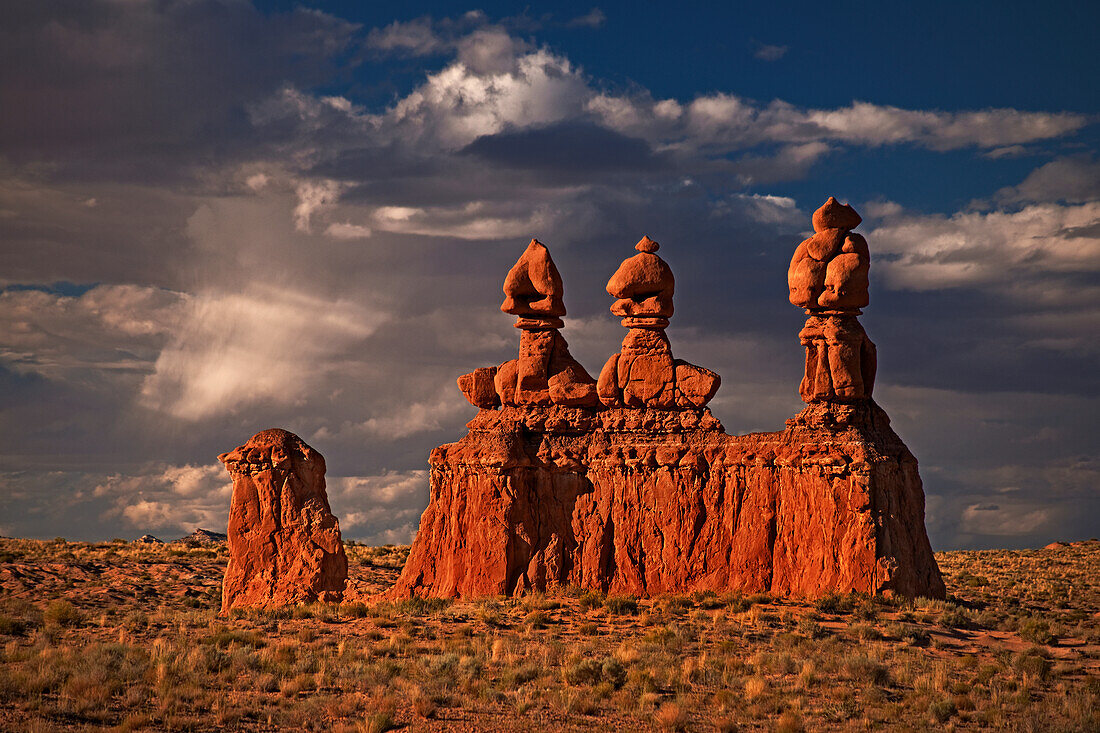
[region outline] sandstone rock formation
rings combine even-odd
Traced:
[[[462,440],[432,450],[429,502],[406,565],[391,597],[510,595],[564,585],[644,596],[673,592],[744,590],[803,596],[850,591],[943,597],[946,591],[924,530],[924,497],[915,459],[889,426],[887,415],[869,399],[871,382],[859,361],[860,383],[851,378],[852,311],[819,305],[828,281],[844,304],[857,302],[852,289],[868,261],[865,243],[850,232],[859,216],[832,200],[815,215],[815,228],[832,233],[828,242],[800,246],[799,268],[821,274],[795,284],[814,296],[807,304],[820,320],[828,389],[778,432],[729,437],[704,405],[718,387],[716,374],[673,359],[663,330],[672,314],[673,276],[647,237],[613,277],[607,288],[617,300],[612,309],[630,330],[620,353],[610,359],[598,382],[599,404],[570,404],[546,398],[539,376],[520,397],[520,367],[513,362],[459,378],[461,389],[480,410]],[[546,263],[550,256],[528,249],[526,275],[518,274],[507,311],[530,319],[554,317],[561,278]],[[844,259],[831,277],[829,267],[843,253],[862,257],[853,269]],[[494,378],[500,409],[488,396],[488,379]]]
[[[483,411],[469,424],[470,432],[457,443],[438,447],[431,454],[431,495],[408,561],[393,595],[463,596],[508,595],[569,585],[619,594],[646,596],[702,590],[758,592],[813,597],[835,590],[943,597],[945,590],[923,528],[923,497],[916,461],[890,428],[885,414],[870,402],[820,413],[810,406],[782,432],[730,437],[708,412],[637,409],[505,408],[498,412]]]
[[[533,238],[527,248],[507,275],[503,288],[505,299],[501,307],[502,312],[518,316],[515,326],[521,330],[519,357],[495,367],[483,367],[458,378],[458,386],[470,403],[484,410],[502,405],[543,405],[592,406],[597,403],[596,382],[570,354],[567,343],[557,330],[564,325],[561,316],[565,315],[562,280],[546,246]]]
[[[720,377],[716,373],[673,357],[669,341],[664,332],[673,313],[674,277],[668,265],[656,253],[660,245],[645,235],[635,246],[639,253],[623,262],[608,282],[607,292],[617,299],[611,307],[611,313],[622,317],[622,324],[629,329],[619,353],[613,354],[604,365],[596,385],[600,401],[607,407],[647,407],[660,409],[703,408],[720,387]]]
[[[294,434],[279,428],[259,432],[236,450],[218,456],[233,478],[233,489],[228,526],[229,560],[222,588],[222,614],[234,608],[269,608],[298,603],[339,600],[347,579],[347,562],[336,517],[332,515],[327,498],[325,480],[326,465],[322,456]]]
[[[876,350],[857,318],[869,301],[868,276],[870,261],[868,246],[864,238],[851,230],[859,225],[861,218],[850,206],[840,204],[831,196],[811,217],[815,234],[797,247],[788,271],[789,300],[792,304],[805,308],[808,318],[798,337],[806,350],[805,374],[800,386],[800,395],[805,402],[861,400],[871,398],[877,366]]]

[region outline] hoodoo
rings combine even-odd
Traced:
[[[222,589],[222,614],[234,608],[269,608],[305,602],[340,601],[347,577],[347,562],[336,517],[331,512],[326,493],[324,457],[294,434],[277,428],[258,433],[237,449],[219,456],[234,480],[227,534],[229,558]]]
[[[924,529],[924,499],[915,459],[889,427],[887,415],[870,399],[874,378],[874,348],[855,317],[867,302],[868,248],[862,237],[850,231],[860,223],[857,213],[832,199],[814,215],[815,235],[797,248],[789,273],[790,300],[810,313],[800,338],[808,351],[801,393],[808,406],[780,432],[729,436],[706,406],[720,384],[718,374],[674,358],[664,330],[673,311],[674,277],[647,236],[607,283],[613,311],[629,330],[619,353],[609,357],[597,383],[573,360],[557,330],[563,326],[562,282],[546,248],[534,239],[506,278],[504,311],[519,316],[520,358],[459,377],[460,389],[479,410],[462,439],[431,451],[430,498],[407,563],[390,596],[468,596],[513,594],[565,585],[640,596],[703,590],[765,591],[800,597],[847,591],[944,597],[945,590]]]

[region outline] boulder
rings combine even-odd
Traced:
[[[228,529],[229,558],[222,589],[222,614],[234,608],[268,608],[318,601],[340,601],[347,578],[347,563],[337,519],[331,512],[326,491],[324,457],[294,434],[282,429],[269,429],[256,434],[243,445],[218,457],[232,476],[233,486]]]

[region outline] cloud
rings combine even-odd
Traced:
[[[337,477],[328,479],[330,503],[340,522],[342,534],[345,538],[358,540],[371,544],[408,544],[415,535],[421,514],[428,504],[428,473],[425,469],[400,472],[388,472],[380,475]]]
[[[172,331],[179,323],[189,300],[185,294],[137,285],[100,285],[78,296],[68,296],[37,289],[7,290],[0,292],[0,362],[21,373],[32,372],[55,380],[82,379],[89,372],[99,373],[98,380],[112,373],[146,373]]]
[[[596,7],[584,15],[577,16],[566,22],[566,27],[575,27],[596,29],[602,27],[606,21],[606,15],[600,8]]]
[[[144,404],[183,420],[191,421],[236,411],[260,401],[278,404],[300,404],[348,349],[368,336],[385,316],[350,302],[324,298],[257,283],[246,292],[201,294],[193,297],[171,340],[158,355],[152,372],[144,381],[140,393]]]
[[[375,211],[373,221],[377,229],[390,232],[471,240],[487,240],[525,237],[534,232],[545,231],[552,228],[554,216],[547,208],[522,205],[509,205],[479,201],[472,201],[460,207],[437,207],[423,208],[401,207],[381,207]]]
[[[260,12],[246,3],[126,4],[93,0],[62,16],[40,3],[0,30],[0,103],[28,117],[0,123],[0,269],[10,288],[0,296],[0,429],[10,442],[0,498],[13,532],[109,537],[138,523],[214,521],[221,489],[207,462],[264,427],[283,426],[305,437],[329,460],[332,502],[349,537],[402,542],[412,534],[426,497],[425,459],[431,447],[459,436],[474,413],[453,384],[457,374],[515,357],[518,333],[498,310],[502,277],[533,235],[548,243],[566,283],[566,330],[573,355],[595,373],[625,334],[607,311],[606,279],[644,233],[658,240],[677,277],[677,313],[669,332],[678,356],[720,372],[725,383],[712,405],[730,432],[777,429],[798,409],[801,312],[787,304],[783,273],[825,191],[871,158],[886,169],[899,159],[1005,168],[981,156],[1043,155],[1081,143],[1088,116],[1054,111],[908,109],[864,100],[825,108],[750,99],[728,89],[670,98],[593,77],[573,58],[533,37],[539,28],[563,28],[569,20],[523,16],[492,22],[482,13],[398,22],[370,31],[325,14]],[[880,348],[880,400],[922,462],[936,546],[1032,541],[1056,532],[1085,532],[1090,520],[1056,508],[1032,533],[993,541],[978,533],[1051,504],[1094,507],[1084,490],[1096,426],[1097,220],[1093,157],[1055,160],[1001,193],[964,180],[975,203],[961,211],[920,211],[920,182],[859,207],[872,251],[872,302],[863,323]]]
[[[875,268],[892,288],[923,290],[984,286],[996,283],[1006,287],[1005,298],[1012,297],[1013,282],[1020,278],[1031,279],[1045,273],[1069,277],[1082,272],[1100,275],[1100,232],[1089,228],[1100,222],[1100,200],[1077,205],[1031,204],[1017,211],[959,212],[949,216],[934,215],[928,216],[901,214],[889,218],[867,234],[876,254],[890,255],[888,259],[878,261]]]
[[[199,527],[220,531],[227,525],[232,483],[223,466],[216,463],[204,465],[182,465],[148,464],[132,474],[115,474],[105,478],[92,489],[92,498],[107,502],[109,507],[102,512],[101,519],[121,521],[136,533],[170,533],[185,535]],[[161,539],[175,539],[170,534]]]
[[[788,47],[784,45],[770,45],[754,41],[752,44],[754,58],[769,62],[779,61],[788,51]]]
[[[394,54],[415,57],[432,55],[442,53],[450,49],[452,45],[437,34],[429,17],[423,17],[408,21],[395,21],[384,27],[370,29],[365,42],[367,48],[379,54]]]
[[[997,201],[1007,204],[1029,202],[1053,202],[1080,203],[1093,202],[1100,199],[1100,160],[1093,157],[1084,155],[1056,159],[1034,170],[1017,186],[1002,189],[996,194]]]
[[[329,225],[325,231],[325,235],[338,239],[358,239],[369,238],[372,233],[371,229],[368,227],[347,222],[340,223],[338,222]]]
[[[296,228],[300,231],[308,233],[311,231],[311,220],[314,214],[335,204],[339,194],[340,186],[336,181],[327,180],[316,182],[302,182],[297,188],[298,204],[294,209],[293,215]]]

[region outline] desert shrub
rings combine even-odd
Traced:
[[[256,648],[261,648],[267,644],[260,635],[254,632],[224,628],[217,628],[205,641],[219,649],[225,649],[235,645]]]
[[[367,605],[361,602],[356,602],[341,606],[341,611],[350,618],[366,618],[369,614],[369,609]]]
[[[539,677],[540,671],[536,665],[530,664],[526,664],[515,668],[508,668],[503,671],[501,678],[503,686],[510,688],[521,686]]]
[[[975,627],[975,625],[970,614],[967,610],[957,606],[951,606],[942,613],[939,618],[939,623],[943,626],[949,628],[967,629]]]
[[[786,711],[780,715],[775,727],[776,733],[802,733],[805,729],[801,716],[797,713],[793,711]]]
[[[797,626],[797,632],[812,640],[818,639],[824,637],[827,633],[826,629],[819,624],[816,618],[809,616],[805,616],[799,619]]]
[[[609,683],[616,689],[620,688],[625,684],[627,677],[626,667],[617,659],[613,657],[608,657],[603,662],[601,666],[601,673],[602,679]]]
[[[578,601],[578,607],[583,611],[589,611],[603,606],[605,598],[603,594],[593,591],[589,591],[581,595]]]
[[[690,719],[686,711],[678,704],[674,702],[667,702],[662,705],[654,715],[654,721],[660,729],[670,731],[682,731],[686,730]]]
[[[944,723],[956,714],[958,709],[955,701],[951,697],[939,700],[935,700],[930,703],[928,710],[930,716],[935,723]]]
[[[725,602],[727,610],[734,613],[742,613],[748,610],[752,605],[750,601],[739,593],[735,593],[726,597]]]
[[[608,613],[616,615],[632,615],[638,613],[638,603],[636,599],[628,597],[610,597],[605,600],[604,607]]]
[[[844,669],[851,678],[858,681],[882,685],[888,683],[889,672],[886,666],[876,660],[861,655],[848,658],[844,664]]]
[[[846,613],[852,611],[855,606],[855,599],[853,595],[849,594],[841,594],[834,592],[830,592],[818,598],[815,602],[815,609],[820,612],[825,613]]]
[[[692,594],[693,600],[698,607],[705,609],[713,609],[718,608],[725,604],[720,601],[716,592],[712,590],[706,591],[698,591]]]
[[[526,615],[524,621],[525,625],[530,629],[541,629],[546,627],[551,618],[549,612],[542,610],[534,610]]]
[[[563,668],[563,674],[567,682],[572,685],[585,684],[593,685],[600,681],[602,673],[602,666],[599,661],[592,659],[585,659]]]
[[[71,603],[66,600],[60,599],[51,602],[46,608],[43,615],[44,620],[47,624],[64,627],[77,627],[83,624],[83,616],[79,610]]]
[[[754,700],[764,695],[768,688],[768,681],[764,678],[759,676],[755,676],[746,681],[745,686],[745,696],[749,701]]]
[[[1018,653],[1013,660],[1015,669],[1022,674],[1030,675],[1039,679],[1045,679],[1049,674],[1053,664],[1046,658],[1039,649],[1033,648],[1025,651]]]
[[[1020,623],[1018,630],[1020,637],[1027,641],[1036,644],[1048,645],[1052,644],[1057,640],[1057,636],[1051,631],[1051,626],[1046,620],[1033,618],[1028,618]]]

